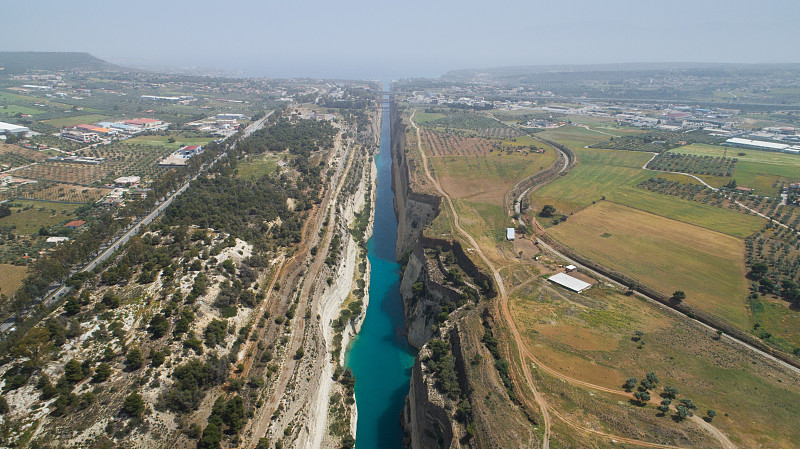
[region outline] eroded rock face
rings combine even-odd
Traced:
[[[403,416],[403,422],[404,428],[409,435],[409,447],[416,449],[424,449],[455,448],[459,447],[453,436],[453,428],[454,422],[447,408],[447,400],[435,389],[435,380],[430,374],[425,372],[424,365],[418,356],[412,369],[412,373],[409,394],[406,398]]]

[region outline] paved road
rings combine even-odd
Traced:
[[[192,178],[186,182],[177,190],[162,202],[158,203],[154,209],[147,215],[132,226],[90,262],[76,272],[83,272],[90,271],[109,258],[116,250],[129,241],[131,237],[137,234],[143,226],[146,226],[154,220],[179,196],[187,190],[191,182],[195,180],[205,169],[207,166],[212,165],[227,154],[227,151],[223,151],[211,164],[204,164]],[[274,110],[269,112],[266,116],[253,123],[246,128],[239,139],[231,144],[231,148],[235,148],[238,141],[250,136],[254,132],[262,127],[266,121],[274,112]],[[50,307],[71,290],[69,286],[63,285],[54,291],[46,296],[43,301],[46,307]],[[8,329],[12,328],[15,321],[13,318],[6,321],[0,325],[0,333],[5,333]],[[24,314],[26,317],[30,312]]]

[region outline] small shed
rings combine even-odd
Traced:
[[[507,228],[506,231],[507,240],[511,241],[515,240],[515,228]]]
[[[568,289],[579,293],[591,287],[591,284],[588,283],[564,273],[558,273],[547,279]]]
[[[578,268],[574,265],[567,265],[565,268],[565,269],[567,273],[575,271]]]

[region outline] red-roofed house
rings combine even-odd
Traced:
[[[64,227],[68,228],[69,229],[78,229],[85,225],[86,221],[79,220],[75,220],[65,224]]]

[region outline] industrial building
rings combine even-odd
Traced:
[[[564,287],[575,292],[579,293],[591,287],[591,284],[588,283],[564,273],[558,273],[548,278],[548,280]]]
[[[59,137],[75,141],[81,143],[86,143],[97,142],[101,140],[100,136],[97,133],[79,128],[74,128],[63,129],[60,133]]]
[[[768,151],[776,151],[794,154],[800,154],[800,146],[792,146],[788,144],[770,142],[739,138],[733,138],[726,140],[726,144],[737,147],[745,148]]]
[[[195,145],[193,146],[185,146],[170,155],[159,163],[159,166],[185,166],[190,158],[203,152],[202,146]]]
[[[244,114],[232,113],[222,113],[217,115],[216,114],[215,119],[220,120],[242,120],[247,118]]]
[[[28,127],[8,123],[0,122],[0,134],[11,134],[15,135],[24,134],[30,131]]]

